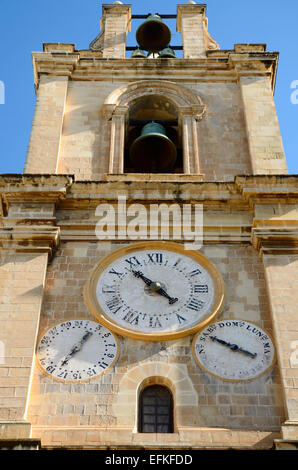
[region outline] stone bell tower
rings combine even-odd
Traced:
[[[77,50],[75,44],[45,43],[42,52],[33,52],[36,105],[23,175],[0,175],[1,212],[0,243],[1,252],[0,405],[1,447],[46,448],[157,448],[162,449],[209,448],[298,448],[298,330],[297,309],[298,239],[297,176],[289,176],[273,97],[279,53],[266,51],[266,44],[235,44],[231,50],[223,50],[209,34],[206,5],[189,2],[178,5],[175,15],[134,15],[131,4],[103,4],[99,33],[86,50]],[[188,239],[180,226],[183,207],[203,207],[202,245],[181,253]],[[147,216],[153,206],[168,216],[168,233],[162,230],[163,217],[155,219],[153,233],[151,220]],[[173,47],[167,20],[175,17],[181,44]],[[139,26],[135,47],[128,47],[125,42],[134,20]],[[229,351],[239,336],[233,337],[233,329],[242,328],[247,333],[237,350]],[[136,211],[143,214],[142,223],[129,234]],[[104,347],[100,361],[95,362],[95,350],[102,343]],[[104,237],[98,228],[103,215],[106,219]],[[136,297],[147,299],[137,307],[129,303]],[[197,312],[189,327],[182,327],[193,311]],[[169,317],[176,317],[177,325],[163,326]],[[171,280],[177,279],[177,290],[171,292]],[[156,313],[162,304],[169,315]],[[186,267],[169,272],[181,262]],[[205,272],[204,278],[191,278]]]

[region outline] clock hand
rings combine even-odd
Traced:
[[[212,341],[216,341],[221,344],[225,345],[229,347],[230,345],[230,343],[228,343],[225,341],[216,337],[217,336],[210,336],[210,338]]]
[[[81,346],[93,333],[91,331],[87,331],[83,336],[79,343]]]
[[[132,270],[133,275],[138,278],[140,278],[144,281],[146,285],[151,286],[152,283],[153,285],[153,280],[152,282],[149,278],[145,277],[141,271],[136,271]]]
[[[238,350],[243,353],[250,356],[250,357],[255,358],[257,355],[257,353],[253,353],[249,351],[245,350],[240,347]]]
[[[243,349],[237,345],[236,344],[232,344],[225,341],[214,336],[213,336],[209,338],[213,341],[217,341],[219,343],[224,345],[228,347],[233,351],[238,351],[250,356],[250,357],[255,358],[257,355],[257,353],[252,353],[248,351]]]
[[[157,289],[156,292],[165,297],[169,300],[169,304],[173,304],[178,301],[178,298],[176,298],[170,297],[164,289],[160,287],[160,288]],[[158,284],[160,285],[159,283],[154,283],[158,285]]]
[[[76,352],[81,349],[80,348],[79,345],[75,345],[77,346],[74,346],[72,350],[70,352],[64,359],[61,364],[62,366],[68,363],[68,362],[75,353]]]
[[[178,301],[178,298],[174,298],[168,295],[166,291],[162,288],[160,283],[158,282],[152,281],[143,275],[143,273],[139,271],[136,271],[132,270],[133,275],[138,278],[141,278],[145,283],[145,284],[149,286],[153,292],[156,292],[161,295],[167,298],[168,299],[170,304],[172,304]]]
[[[72,356],[81,349],[81,347],[86,341],[93,333],[89,331],[87,331],[82,338],[77,344],[75,344],[70,352],[64,359],[62,363],[62,365],[64,365],[68,363],[69,359],[71,359]]]

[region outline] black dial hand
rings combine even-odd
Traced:
[[[165,297],[169,300],[169,304],[173,304],[178,301],[178,298],[176,298],[170,297],[164,289],[160,287],[160,288],[157,289],[156,292]],[[158,284],[160,283],[155,283]]]
[[[225,341],[216,337],[217,336],[210,336],[210,338],[212,341],[216,341],[221,344],[228,346],[230,346],[230,343],[228,343]]]
[[[215,336],[210,336],[210,338],[212,341],[216,341],[221,344],[222,344],[228,347],[233,351],[238,351],[250,356],[250,357],[255,358],[257,355],[257,353],[252,353],[239,347],[238,345],[229,343],[224,340],[220,339]]]
[[[77,352],[81,349],[81,347],[83,344],[93,333],[89,331],[87,331],[79,342],[75,345],[73,347],[69,354],[66,356],[61,364],[62,366],[68,363],[69,359]]]
[[[239,347],[238,351],[250,356],[250,357],[255,358],[257,355],[257,353],[253,353],[249,351],[245,350],[240,347]]]
[[[148,278],[143,275],[142,272],[138,271],[136,271],[132,270],[133,275],[138,278],[140,278],[147,284],[145,285],[151,286],[152,283],[153,285],[153,281],[152,281]]]
[[[153,292],[156,292],[161,295],[167,298],[168,299],[170,304],[172,304],[178,301],[178,298],[174,298],[168,295],[166,291],[162,288],[160,283],[158,282],[152,281],[143,275],[143,273],[139,271],[136,271],[132,270],[132,274],[133,273],[135,277],[140,278],[150,287]]]

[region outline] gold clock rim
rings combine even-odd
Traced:
[[[89,310],[99,322],[116,333],[122,336],[145,341],[166,341],[176,339],[194,334],[200,329],[208,324],[218,315],[222,308],[225,300],[225,286],[221,274],[213,263],[201,253],[194,250],[187,250],[184,246],[174,242],[160,241],[148,241],[135,243],[119,248],[110,253],[97,262],[89,275],[84,287],[84,298]],[[192,327],[173,332],[145,333],[140,332],[124,327],[113,321],[109,318],[101,307],[97,299],[96,292],[97,281],[104,270],[113,262],[119,258],[130,253],[155,248],[175,252],[192,258],[203,266],[208,272],[212,279],[214,286],[214,299],[209,311],[213,312],[206,318]]]
[[[277,353],[272,334],[258,324],[257,323],[240,318],[225,318],[209,324],[210,326],[221,321],[243,321],[250,324],[255,326],[262,330],[270,339],[273,345],[274,349],[274,355],[271,364],[263,371],[257,375],[251,378],[247,379],[243,378],[244,379],[229,379],[215,374],[215,373],[211,372],[200,363],[195,352],[195,344],[198,337],[202,332],[206,326],[199,330],[195,335],[192,342],[192,354],[195,361],[199,367],[209,374],[216,378],[224,381],[233,383],[240,382],[249,382],[257,379],[261,377],[267,373],[276,365],[277,359]]]
[[[103,375],[111,368],[115,365],[119,358],[120,352],[120,342],[118,338],[113,331],[110,331],[114,336],[117,346],[117,353],[112,363],[104,370],[98,374],[92,377],[85,379],[73,380],[58,378],[46,371],[40,363],[37,352],[39,343],[44,335],[50,330],[56,326],[69,321],[88,321],[100,324],[102,327],[106,325],[101,325],[96,319],[82,318],[71,318],[64,321],[60,321],[45,329],[44,329],[42,333],[39,333],[36,343],[35,354],[35,359],[37,366],[42,373],[56,381],[64,383],[79,383],[88,382],[93,380]]]

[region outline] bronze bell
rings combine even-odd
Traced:
[[[134,50],[131,56],[131,58],[147,58],[147,54],[143,51],[140,49],[138,48]]]
[[[156,14],[152,15],[149,15],[147,19],[140,25],[136,32],[136,37],[137,41],[141,48],[148,50],[154,50],[159,48],[161,49],[166,47],[169,45],[171,38],[171,34],[170,30],[166,24],[162,20],[160,16]]]
[[[141,134],[132,144],[129,150],[130,159],[133,166],[138,172],[147,173],[160,173],[169,171],[173,168],[177,155],[176,147],[166,134],[165,128],[160,124],[153,121],[153,122],[146,124],[142,129]]]
[[[176,58],[175,54],[173,50],[171,48],[167,47],[160,51],[159,56],[161,58]]]

